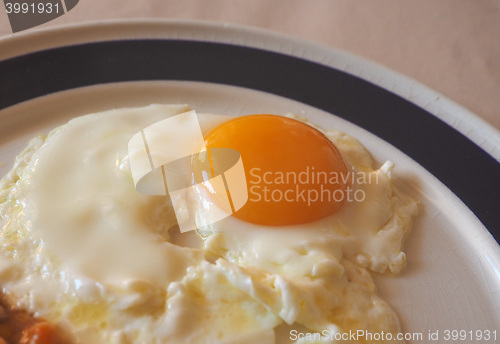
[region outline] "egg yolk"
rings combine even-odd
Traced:
[[[238,117],[220,125],[208,133],[205,137],[207,148],[231,148],[237,150],[241,155],[245,173],[248,191],[248,202],[234,214],[237,218],[255,224],[277,226],[298,224],[314,221],[335,213],[344,203],[348,182],[346,182],[347,168],[337,148],[324,134],[307,124],[290,118],[274,115],[261,114]]]

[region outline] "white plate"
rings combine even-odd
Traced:
[[[212,76],[211,71],[201,68],[182,80],[173,70],[174,81],[160,71],[156,81],[146,66],[135,66],[146,70],[144,75],[133,74],[127,82],[118,82],[108,75],[107,83],[94,85],[89,66],[109,66],[98,61],[82,67],[81,62],[71,61],[87,87],[64,86],[58,93],[45,94],[51,85],[61,83],[55,73],[52,80],[36,80],[38,71],[25,72],[30,69],[52,71],[53,56],[69,58],[65,50],[53,51],[38,60],[39,65],[31,65],[30,57],[20,55],[55,47],[61,47],[88,42],[130,39],[156,39],[145,43],[145,49],[154,49],[177,38],[195,44],[199,41],[238,44],[240,49],[258,48],[257,55],[251,56],[241,64],[255,63],[254,59],[277,58],[272,54],[279,52],[300,68],[302,61],[322,62],[317,68],[339,68],[372,80],[385,89],[391,86],[394,92],[411,100],[445,121],[452,123],[459,130],[469,129],[468,137],[498,158],[500,140],[496,131],[458,106],[410,80],[367,62],[340,52],[270,33],[210,24],[149,22],[145,23],[118,23],[82,26],[20,36],[11,40],[0,42],[0,76],[11,75],[1,65],[6,62],[24,66],[17,89],[24,94],[7,99],[0,94],[0,104],[16,103],[0,111],[0,174],[4,174],[10,167],[14,158],[31,137],[65,122],[71,117],[111,108],[146,105],[152,103],[187,103],[197,110],[237,116],[252,113],[296,113],[325,128],[340,129],[357,138],[369,149],[379,163],[389,159],[396,163],[397,183],[422,202],[424,210],[407,241],[408,266],[400,275],[375,275],[379,294],[393,306],[401,318],[404,332],[422,333],[424,340],[408,343],[431,342],[427,337],[430,332],[440,331],[442,343],[445,330],[497,330],[497,339],[500,335],[500,248],[477,216],[447,187],[418,163],[392,145],[366,130],[344,119],[349,117],[349,104],[364,102],[377,104],[379,92],[373,92],[363,79],[349,79],[349,84],[335,85],[332,78],[332,89],[339,91],[345,85],[354,99],[339,107],[340,117],[319,109],[331,106],[306,94],[297,101],[291,96],[282,96],[259,90],[259,82],[246,75],[242,86],[207,82]],[[403,148],[417,150],[431,139],[426,132],[415,132],[413,136],[397,135],[399,129],[403,130],[405,120],[393,124],[371,118],[360,118],[357,114],[353,119],[369,126],[389,127],[382,131],[398,142],[406,138]],[[196,58],[203,60],[205,54],[219,54],[222,58],[232,51],[230,46],[215,45],[206,51],[200,51]],[[290,70],[297,75],[296,84],[283,83],[284,94],[296,95],[295,91],[307,75],[300,75],[300,71]],[[119,44],[99,51],[104,55],[90,55],[83,58],[109,58],[108,52],[125,48]],[[13,89],[0,77],[0,90]],[[107,71],[97,70],[95,79],[101,78]],[[495,166],[483,156],[481,161],[487,161],[485,166]],[[396,102],[412,103],[402,97]],[[127,66],[123,61],[115,61],[116,65]],[[88,52],[87,47],[80,47],[79,52]],[[33,83],[25,83],[22,74]],[[368,86],[368,93],[358,91]],[[424,159],[424,163],[429,169],[429,161]],[[330,91],[323,88],[315,93]],[[48,73],[41,75],[45,78],[52,76]],[[138,53],[129,49],[131,56]],[[473,339],[463,342],[481,342]],[[416,109],[414,117],[422,110]],[[198,72],[200,79],[193,78]],[[472,152],[475,146],[470,142]]]

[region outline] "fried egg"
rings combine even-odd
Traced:
[[[250,197],[241,212],[207,225],[202,214],[196,214],[200,231],[180,233],[176,225],[175,212],[169,197],[143,195],[134,189],[126,145],[133,135],[154,122],[191,110],[187,105],[151,105],[146,107],[112,110],[76,118],[44,137],[36,137],[17,158],[13,168],[0,182],[0,208],[3,224],[0,240],[0,284],[9,302],[60,325],[73,335],[75,343],[283,343],[287,342],[312,343],[316,341],[299,335],[296,339],[284,338],[280,333],[294,329],[295,333],[329,333],[331,337],[316,342],[334,342],[335,334],[361,329],[372,332],[400,332],[399,321],[391,307],[378,297],[370,272],[400,271],[405,265],[404,240],[418,211],[418,202],[396,189],[391,180],[394,164],[388,161],[377,168],[368,151],[355,139],[339,131],[326,131],[294,116],[255,115],[232,119],[219,115],[197,114],[208,147],[234,148],[241,153]]]

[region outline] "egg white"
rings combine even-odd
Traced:
[[[358,173],[377,174],[377,183],[353,185],[366,193],[364,202],[349,202],[336,214],[313,223],[280,228],[252,225],[230,216],[208,228],[203,241],[193,232],[179,234],[175,227],[175,215],[167,197],[142,195],[133,188],[127,154],[127,142],[136,132],[164,118],[190,110],[185,105],[152,105],[147,107],[113,110],[77,118],[50,133],[48,137],[36,137],[18,157],[12,170],[0,181],[0,210],[4,227],[0,235],[0,284],[11,303],[61,325],[70,331],[78,343],[276,343],[276,330],[285,326],[300,326],[310,331],[341,332],[361,328],[375,332],[399,332],[399,321],[389,306],[378,297],[369,272],[399,271],[406,265],[402,246],[418,208],[416,201],[400,193],[391,182],[392,162],[375,169],[369,152],[355,139],[337,131],[324,132],[338,148],[350,169]],[[226,120],[224,116],[198,115],[204,133]]]

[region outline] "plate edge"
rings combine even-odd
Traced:
[[[480,147],[491,156],[500,162],[500,131],[471,111],[445,96],[413,79],[370,60],[344,51],[307,40],[268,30],[247,26],[218,22],[170,19],[116,19],[103,22],[90,21],[69,25],[56,26],[12,35],[0,39],[0,61],[33,52],[68,45],[114,40],[143,39],[162,39],[166,38],[216,42],[255,48],[297,57],[331,67],[355,76],[387,90],[424,109],[456,130]],[[25,44],[33,40],[36,44]]]

